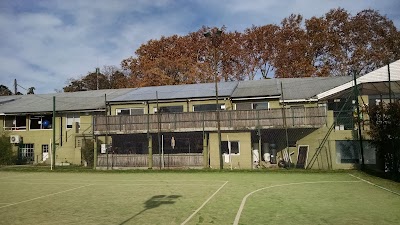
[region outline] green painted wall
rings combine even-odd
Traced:
[[[240,149],[240,154],[236,155],[233,153],[231,157],[232,161],[232,169],[252,169],[251,148],[251,136],[250,132],[240,132],[236,133],[232,132],[221,132],[221,141],[228,141],[228,136],[230,141],[239,141]],[[219,159],[220,159],[218,151],[218,137],[217,133],[209,133],[209,140],[210,162],[210,167],[213,169],[219,169]],[[230,169],[231,164],[224,162],[223,167],[225,169]]]

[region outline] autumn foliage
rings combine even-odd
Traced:
[[[283,19],[279,25],[271,24],[260,26],[253,26],[241,32],[235,31],[228,31],[223,26],[221,35],[213,38],[205,37],[205,33],[216,28],[203,27],[197,31],[183,36],[175,35],[149,41],[138,48],[133,56],[123,60],[121,64],[122,68],[111,73],[105,73],[102,69],[100,78],[92,73],[77,80],[70,80],[64,91],[90,90],[98,88],[93,83],[93,78],[101,79],[100,89],[184,84],[210,82],[214,81],[215,74],[220,81],[264,79],[274,77],[344,76],[354,72],[363,75],[399,58],[400,50],[400,33],[396,28],[391,20],[374,10],[364,10],[353,16],[342,8],[329,10],[324,16],[305,19],[300,15],[291,15]]]

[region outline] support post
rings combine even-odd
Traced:
[[[153,165],[153,161],[152,146],[152,135],[149,134],[148,137],[148,169],[152,169]]]
[[[209,159],[208,146],[207,142],[208,144],[208,134],[204,132],[203,135],[203,166],[205,169],[209,168]]]
[[[93,169],[96,170],[97,166],[98,155],[97,154],[98,142],[98,138],[99,137],[95,136],[94,143],[94,150],[93,148],[94,154],[93,165]]]
[[[56,133],[55,118],[56,114],[55,116],[56,106],[56,98],[57,97],[53,96],[53,110],[52,127],[52,131],[53,135],[52,142],[52,151],[53,155],[52,153],[53,160],[52,161],[54,170],[55,168],[55,156],[56,146],[56,142],[55,137],[56,139]]]
[[[357,82],[356,78],[356,74],[355,71],[353,75],[354,83],[354,89],[355,101],[357,113],[357,118],[358,132],[360,149],[361,157],[361,169],[364,169],[364,154],[362,140],[361,124],[360,119],[360,114],[358,97],[359,97]]]

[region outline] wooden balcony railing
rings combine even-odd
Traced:
[[[134,133],[155,133],[160,129],[161,132],[209,131],[213,131],[217,130],[217,120],[216,111],[211,112],[168,113],[144,115],[94,116],[94,135]],[[236,110],[228,111],[220,111],[220,122],[221,130],[247,130],[259,128],[261,129],[272,128],[280,128],[285,127],[285,123],[288,128],[301,128],[308,127],[313,128],[320,127],[326,123],[326,107],[305,107],[303,108],[271,109],[269,110],[246,110],[240,111]]]

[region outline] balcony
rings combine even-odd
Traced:
[[[164,132],[183,132],[206,131],[217,131],[217,120],[216,111],[211,112],[166,113],[158,114],[134,115],[104,116],[94,116],[94,135],[116,134],[155,133],[159,131]],[[303,107],[301,108],[273,109],[267,110],[220,111],[220,120],[221,130],[247,130],[275,128],[284,128],[286,123],[287,128],[317,128],[326,124],[326,107]]]

